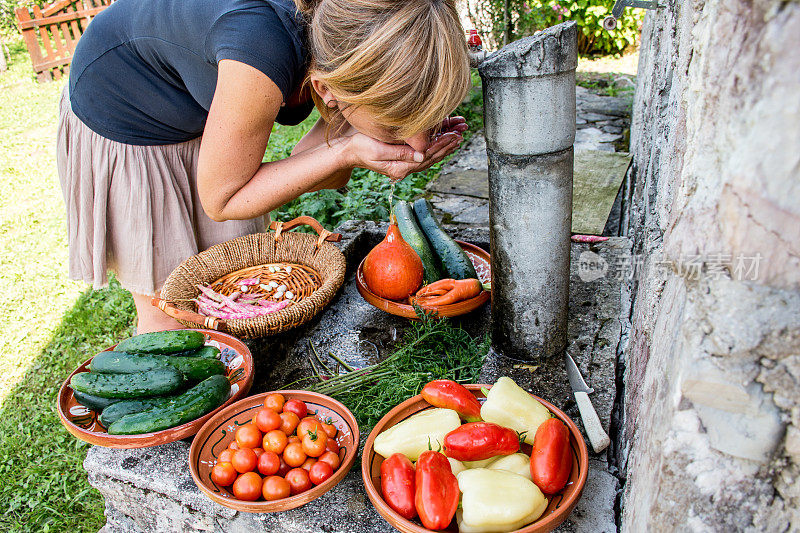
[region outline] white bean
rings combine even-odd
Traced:
[[[278,283],[277,282],[273,280],[274,281],[270,281],[269,284],[271,287],[276,288],[278,287]]]
[[[283,298],[284,294],[283,292],[277,292],[274,296],[275,299],[278,300],[282,298]]]
[[[285,294],[286,298],[292,300],[294,296],[292,292],[291,291],[287,291]]]
[[[280,291],[282,292],[286,290],[287,288],[288,287],[284,284],[282,284],[277,287],[278,291]]]
[[[286,265],[285,270],[287,273],[291,273],[292,269],[292,267],[291,266],[287,266]]]

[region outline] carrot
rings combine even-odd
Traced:
[[[474,278],[470,278],[459,280],[447,279],[441,280],[429,285],[418,291],[414,298],[414,303],[427,307],[446,305],[463,301],[478,296],[483,289],[481,282]],[[446,292],[442,294],[439,293],[446,288]]]

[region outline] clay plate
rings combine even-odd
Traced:
[[[278,500],[270,501],[244,501],[235,498],[228,487],[219,487],[210,478],[210,473],[219,455],[234,439],[234,432],[238,427],[251,421],[263,404],[264,399],[270,392],[263,393],[246,398],[220,411],[201,428],[192,442],[189,455],[189,463],[192,477],[200,490],[217,503],[235,510],[256,513],[268,513],[289,510],[303,505],[317,498],[330,490],[344,478],[354,463],[360,438],[357,422],[352,414],[344,405],[330,397],[317,393],[299,390],[285,390],[279,391],[287,399],[297,399],[306,403],[310,414],[317,414],[322,420],[330,418],[338,430],[337,439],[340,445],[340,453],[341,465],[328,480],[319,485],[299,494]]]
[[[210,330],[196,330],[204,334],[206,338],[205,345],[217,346],[221,351],[221,359],[226,367],[226,374],[231,384],[231,396],[220,407],[198,419],[176,427],[152,433],[133,435],[109,435],[98,419],[99,413],[88,409],[76,401],[68,384],[74,374],[89,371],[88,366],[92,359],[88,359],[69,376],[61,386],[58,397],[57,408],[61,422],[71,434],[82,440],[96,445],[113,448],[139,448],[159,445],[190,437],[199,431],[203,424],[223,408],[245,396],[251,387],[253,379],[253,361],[250,351],[241,341],[230,335]],[[115,345],[104,351],[114,350]]]
[[[358,268],[356,274],[356,280],[358,291],[367,302],[376,307],[391,314],[407,318],[417,318],[414,308],[410,304],[386,299],[376,295],[369,290],[363,276],[363,259]],[[468,313],[478,308],[490,300],[491,291],[483,290],[478,296],[458,303],[440,306],[426,307],[425,311],[433,311],[441,317],[453,317]],[[491,279],[490,255],[484,250],[472,244],[461,241],[456,241],[465,252],[475,267],[479,280],[483,283],[489,283]]]
[[[367,438],[362,456],[362,476],[368,497],[381,515],[396,529],[405,533],[430,533],[431,531],[421,526],[417,520],[410,521],[402,517],[387,505],[380,494],[380,468],[384,458],[375,453],[373,447],[377,435],[416,413],[432,407],[421,396],[417,395],[396,406],[379,421]],[[577,426],[566,414],[550,403],[536,396],[532,395],[567,425],[570,432],[570,443],[572,450],[573,462],[571,474],[566,486],[560,493],[549,498],[548,507],[538,520],[512,533],[543,533],[551,531],[563,522],[572,511],[581,495],[588,475],[588,454],[585,442]],[[492,388],[488,385],[475,384],[466,386],[477,398],[484,399],[481,387]],[[448,528],[443,531],[456,533],[458,530],[455,518]],[[530,454],[530,445],[523,445],[522,452]]]

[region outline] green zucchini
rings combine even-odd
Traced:
[[[99,417],[99,420],[103,426],[107,428],[115,421],[126,415],[141,412],[154,407],[167,407],[175,402],[181,395],[174,395],[172,396],[124,400],[117,401],[103,410]]]
[[[73,394],[78,403],[94,411],[99,412],[103,410],[107,407],[120,401],[117,399],[110,399],[83,393],[74,389],[73,390]]]
[[[461,247],[447,234],[433,214],[433,209],[429,201],[423,197],[414,202],[413,207],[420,228],[424,233],[438,259],[444,274],[450,278],[457,279],[478,278],[473,264]]]
[[[230,392],[230,384],[224,376],[216,375],[208,378],[187,391],[175,399],[171,405],[164,407],[153,407],[144,411],[123,416],[109,425],[107,429],[109,434],[138,434],[155,432],[174,427],[196,419],[213,410],[225,402]]]
[[[122,340],[115,349],[122,352],[164,354],[197,349],[203,346],[205,341],[205,336],[201,332],[190,330],[169,330],[142,334]]]
[[[167,355],[143,354],[135,354],[113,351],[105,351],[96,355],[92,360],[89,367],[92,372],[116,374],[128,374],[162,368],[174,368],[182,373],[188,380],[202,380],[212,375],[225,374],[225,366],[220,360],[203,357],[175,357]]]
[[[422,261],[424,269],[423,284],[433,283],[442,277],[436,262],[436,257],[430,247],[425,235],[418,226],[410,203],[406,201],[400,200],[394,205],[394,212],[399,229],[404,240],[415,250]]]
[[[125,399],[156,396],[168,394],[180,388],[184,381],[183,373],[173,368],[160,368],[148,371],[128,374],[106,374],[90,372],[75,374],[70,381],[70,386],[75,390],[104,398],[114,398]]]

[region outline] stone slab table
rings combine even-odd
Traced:
[[[92,447],[84,463],[90,481],[105,497],[107,522],[103,532],[203,531],[228,532],[380,532],[392,530],[368,501],[360,475],[360,455],[348,475],[337,487],[305,506],[278,514],[252,514],[236,512],[209,500],[195,486],[188,468],[189,439],[153,448],[121,450]],[[276,389],[310,373],[308,340],[312,341],[321,353],[333,351],[355,366],[364,366],[389,352],[407,325],[406,320],[383,313],[366,303],[356,291],[353,271],[366,252],[383,238],[386,226],[368,222],[348,222],[338,229],[345,236],[339,245],[348,260],[348,275],[344,285],[330,306],[309,324],[282,335],[247,342],[254,355],[256,370],[252,393]],[[591,281],[578,267],[589,251],[590,244],[573,244],[568,348],[596,393],[590,396],[607,431],[611,430],[616,391],[616,361],[627,329],[628,303],[619,278],[610,268],[605,276]],[[613,444],[606,453],[590,455],[589,476],[582,497],[572,515],[557,531],[598,533],[617,531],[615,507],[620,484],[614,475]],[[524,364],[490,353],[481,374],[481,381],[490,383],[507,374],[524,388],[553,402],[581,424],[561,360],[546,361],[538,365]],[[630,253],[630,241],[616,238],[590,247],[610,265],[621,264]],[[488,329],[489,306],[457,321],[474,335],[484,334]],[[484,229],[461,229],[449,228],[455,237],[488,248],[488,232]],[[362,447],[367,434],[362,432]]]

